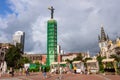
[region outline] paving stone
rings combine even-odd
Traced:
[[[52,75],[51,75],[47,73],[47,78],[45,79],[44,80],[120,80],[120,76],[118,75],[108,75],[94,74],[89,75],[79,74],[66,74],[58,75],[60,74]],[[43,80],[43,79],[43,77],[42,73],[31,73],[30,76],[26,76],[24,75],[22,76],[16,75],[13,77],[7,77],[9,76],[5,77],[1,77],[0,80]]]

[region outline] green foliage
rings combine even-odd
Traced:
[[[120,55],[115,54],[110,56],[112,58],[113,58],[118,62],[120,62]]]
[[[117,68],[117,73],[120,74],[120,66],[118,66],[118,62],[120,65],[120,54],[113,54],[115,55],[111,55],[110,57],[115,59],[117,62],[117,66],[116,64]]]
[[[84,60],[84,64],[87,68],[87,63],[86,65],[87,60],[92,60],[92,58],[85,58]]]
[[[40,71],[40,66],[39,62],[34,63],[36,64],[36,72]]]
[[[12,45],[11,46],[7,51],[5,56],[5,60],[7,63],[8,68],[9,67],[13,67],[17,69],[23,67],[24,63],[28,63],[31,62],[28,58],[24,57],[22,57],[21,46],[20,44],[16,44],[16,46]]]
[[[97,56],[97,60],[99,64],[99,71],[103,73],[104,72],[104,68],[102,62],[102,60],[106,58],[106,57]]]
[[[73,61],[82,61],[83,59],[82,53],[79,53],[76,58],[73,59]]]
[[[65,61],[69,63],[72,63],[74,61],[82,61],[83,59],[83,57],[81,53],[80,53],[76,56],[78,57],[76,57],[72,60],[66,59]]]
[[[46,71],[49,72],[50,70],[50,66],[46,66]]]
[[[84,61],[86,64],[87,60],[92,60],[92,58],[85,58]]]
[[[17,64],[19,60],[20,60],[22,56],[20,52],[21,52],[20,49],[20,47],[12,45],[11,46],[8,50],[5,56],[5,61],[6,59],[7,65],[8,67],[12,67],[17,68]]]
[[[41,71],[45,70],[43,69],[46,68],[46,71],[49,72],[50,70],[50,66],[44,65],[41,66]]]
[[[104,68],[102,64],[99,64],[99,72],[104,73],[104,71],[105,73]]]
[[[97,56],[97,62],[98,60],[99,64],[102,64],[102,60],[106,58],[106,57]]]
[[[35,62],[36,65],[42,65],[38,62]]]
[[[72,60],[66,59],[65,61],[68,63],[72,63],[74,61]]]
[[[37,63],[31,63],[30,65],[30,69],[29,67],[30,71],[31,72],[36,72],[40,71],[40,66],[42,65],[38,63],[40,62],[35,62]]]
[[[114,68],[114,66],[112,62],[108,62],[107,64],[106,62],[106,68],[110,68],[108,69]]]
[[[66,67],[66,64],[59,64],[61,65],[59,66]]]
[[[120,76],[120,62],[118,62],[117,65],[117,72]]]
[[[31,73],[32,72],[39,72],[39,67],[36,66],[35,68],[31,68],[29,69]]]
[[[18,62],[17,64],[17,68],[22,68],[23,67],[25,63],[31,63],[32,61],[25,57],[21,57]]]

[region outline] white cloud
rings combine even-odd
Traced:
[[[3,29],[7,28],[8,27],[7,22],[5,19],[1,19],[0,17],[0,28]]]
[[[11,41],[8,41],[7,36],[7,34],[3,32],[0,32],[0,43],[6,43]]]
[[[46,47],[46,44],[45,44],[47,40],[46,38],[47,36],[47,26],[46,26],[48,18],[42,17],[39,16],[35,22],[33,23],[32,24],[32,37],[34,44],[35,42],[34,46],[34,50],[38,52],[40,51],[44,52]]]

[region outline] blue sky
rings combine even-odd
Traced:
[[[88,49],[91,54],[95,54],[100,51],[99,50],[98,41],[98,34],[100,34],[101,24],[103,24],[105,30],[107,35],[109,35],[110,39],[116,39],[116,36],[120,36],[120,7],[120,0],[68,0],[19,0],[0,0],[0,42],[12,42],[12,38],[14,33],[17,31],[24,31],[26,35],[25,36],[25,52],[42,53],[46,53],[47,49],[46,50],[47,40],[47,22],[50,18],[50,12],[48,9],[49,6],[53,6],[55,9],[54,15],[54,19],[56,19],[58,24],[58,43],[65,52],[86,52],[88,51]]]
[[[8,0],[0,0],[0,15],[5,16],[10,13],[12,13],[12,10],[8,7],[10,7],[10,3],[9,5]]]

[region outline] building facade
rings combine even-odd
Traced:
[[[109,40],[110,39],[106,36],[103,26],[101,28],[101,35],[97,38],[99,38],[99,44],[101,56],[106,56],[107,55],[106,51],[107,53],[107,43]]]
[[[103,27],[101,27],[101,34],[102,35],[98,36],[99,41],[100,53],[101,56],[104,56],[108,58],[112,55],[115,54],[120,54],[120,38],[118,38],[115,40],[114,41],[110,40],[108,35],[106,35]]]
[[[0,65],[4,60],[5,62],[5,58],[6,52],[11,46],[11,44],[9,43],[0,43]]]
[[[26,57],[32,61],[33,63],[36,62],[42,63],[42,54],[24,54],[21,56]]]
[[[80,54],[82,54],[80,55],[84,58],[82,59],[89,58],[89,54],[84,52],[77,52],[79,53],[73,52],[75,53],[70,53],[62,54],[61,57],[61,61],[64,61],[68,59],[68,60],[72,60],[78,56]]]

